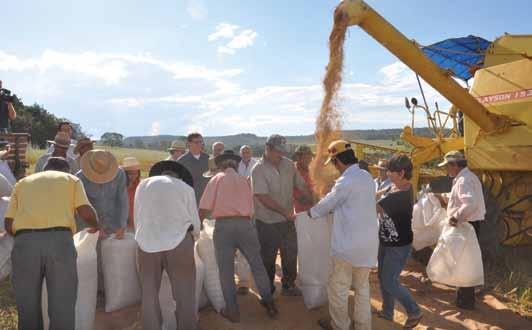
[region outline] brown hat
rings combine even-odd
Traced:
[[[91,181],[95,183],[101,184],[109,182],[114,179],[117,174],[119,169],[118,162],[114,155],[111,152],[102,150],[91,150],[83,155],[80,161],[80,166],[84,175]]]
[[[74,149],[74,153],[77,154],[78,154],[80,149],[85,146],[88,145],[94,145],[95,141],[88,138],[81,138],[77,143]]]
[[[48,143],[50,143],[56,146],[61,147],[67,149],[70,147],[70,139],[68,135],[64,132],[58,132],[55,137],[53,141],[49,140]]]

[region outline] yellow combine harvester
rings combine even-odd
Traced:
[[[413,146],[411,153],[415,167],[415,183],[424,181],[426,175],[419,175],[427,168],[427,164],[441,158],[446,152],[456,149],[464,149],[469,167],[477,173],[483,182],[488,213],[486,220],[494,230],[488,230],[493,236],[483,238],[508,245],[532,245],[532,56],[532,35],[506,35],[493,42],[485,52],[483,63],[470,68],[475,71],[474,82],[469,92],[453,78],[453,72],[443,69],[426,56],[415,41],[408,39],[362,0],[344,0],[337,8],[349,16],[349,25],[357,25],[380,43],[453,104],[448,113],[437,110],[432,114],[426,107],[414,104],[414,108],[423,108],[435,137],[431,138],[414,135],[412,127],[406,127],[401,137]],[[464,114],[463,127],[463,137],[457,126],[459,112]],[[361,157],[368,146],[357,144],[357,156]],[[449,119],[454,125],[450,131],[444,129]]]

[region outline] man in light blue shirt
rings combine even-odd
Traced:
[[[331,242],[332,272],[328,285],[329,311],[332,320],[319,320],[320,326],[325,329],[332,329],[349,330],[351,322],[348,313],[348,300],[351,284],[355,285],[354,323],[357,330],[371,330],[371,319],[369,281],[370,269],[377,265],[378,243],[378,227],[375,203],[375,185],[371,176],[368,172],[360,169],[357,160],[349,142],[340,140],[331,143],[328,150],[329,158],[325,164],[332,163],[341,175],[330,192],[307,212],[311,218],[323,217],[333,212],[333,224]]]
[[[93,150],[86,153],[80,160],[81,169],[76,175],[82,181],[89,200],[98,214],[100,230],[100,235],[107,236],[105,235],[116,234],[116,238],[123,237],[129,214],[129,209],[127,189],[127,179],[124,171],[118,167],[118,162],[114,156],[110,152],[101,150]],[[78,227],[81,231],[84,227]]]

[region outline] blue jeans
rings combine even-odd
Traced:
[[[393,319],[395,300],[397,300],[403,305],[409,317],[420,313],[420,309],[407,288],[403,287],[399,281],[400,275],[410,254],[411,249],[411,245],[392,247],[380,245],[378,256],[378,274],[383,301],[382,312],[386,318]]]

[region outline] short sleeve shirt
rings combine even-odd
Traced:
[[[70,174],[56,171],[47,171],[35,174],[27,177],[18,182],[15,186],[12,193],[10,203],[5,218],[14,218],[13,227],[14,232],[21,229],[42,229],[56,227],[67,227],[71,229],[74,234],[76,232],[75,211],[79,206],[86,205],[90,205],[82,183],[78,178]]]
[[[294,187],[305,190],[306,184],[304,180],[297,171],[292,161],[284,157],[281,160],[278,168],[274,166],[271,162],[263,158],[259,160],[253,169],[251,175],[252,190],[254,194],[267,194],[281,206],[288,210],[292,210],[294,206],[293,203],[293,193]],[[266,207],[255,197],[255,218],[266,223],[277,223],[287,221],[284,216]]]
[[[384,195],[378,202],[384,211],[383,214],[379,215],[379,239],[381,244],[387,246],[404,246],[412,243],[413,239],[413,235],[411,223],[413,206],[412,188],[408,189],[410,190],[389,192]]]

